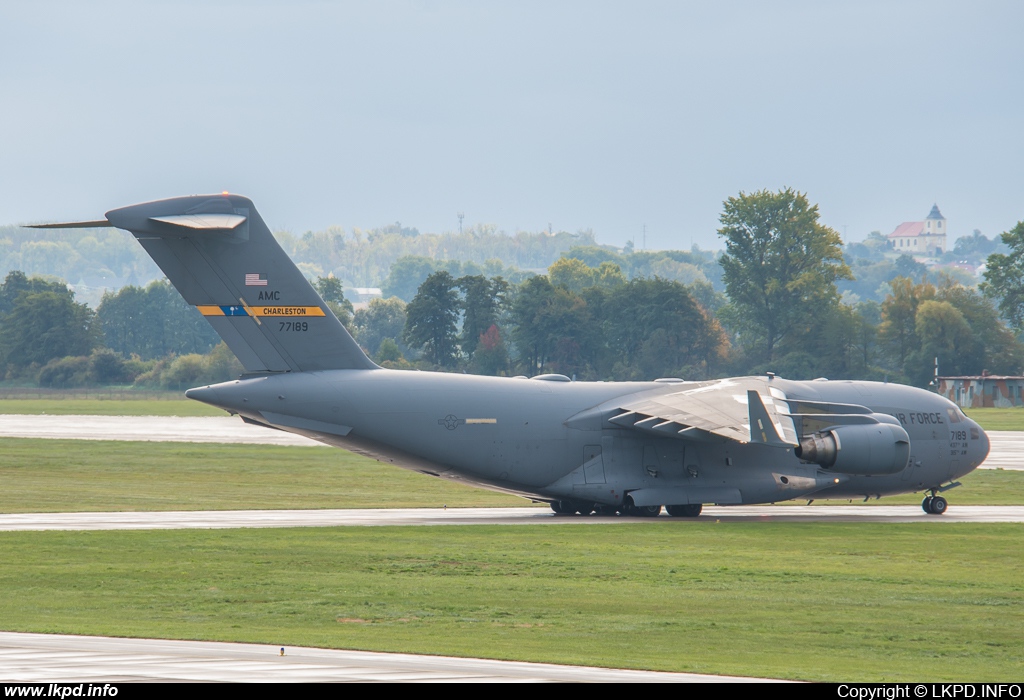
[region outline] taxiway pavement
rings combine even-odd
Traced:
[[[989,469],[1024,470],[1024,431],[985,431],[990,441],[990,453],[980,468]]]
[[[132,441],[260,444],[299,446],[322,446],[322,444],[305,437],[242,422],[239,418],[230,416],[214,417],[108,416],[84,415],[42,415],[2,414],[0,418],[0,437]]]
[[[564,525],[568,524],[659,523],[682,526],[696,522],[874,522],[897,523],[1024,523],[1024,506],[951,506],[943,516],[927,515],[917,506],[852,505],[832,506],[769,505],[759,506],[706,507],[699,518],[672,518],[664,514],[656,518],[610,516],[559,516],[544,508],[450,508],[297,510],[98,512],[68,513],[24,513],[0,515],[0,531],[206,529],[361,526],[517,525]]]
[[[281,656],[281,647],[268,645],[17,633],[0,632],[0,682],[91,683],[149,681],[285,682],[532,682],[731,682],[764,680],[696,674],[668,673],[450,657],[351,651],[287,646]]]

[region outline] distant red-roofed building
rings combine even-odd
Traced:
[[[934,204],[928,216],[924,221],[901,223],[888,237],[891,247],[895,252],[934,257],[938,257],[947,250],[947,224],[945,218]]]

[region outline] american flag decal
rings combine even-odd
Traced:
[[[261,273],[245,273],[245,286],[267,286],[268,282],[262,275]]]

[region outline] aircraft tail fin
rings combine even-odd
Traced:
[[[225,194],[174,198],[115,209],[106,213],[107,223],[132,233],[182,296],[205,316],[248,372],[277,372],[376,368],[274,238],[249,198]],[[101,226],[104,222],[86,222]]]

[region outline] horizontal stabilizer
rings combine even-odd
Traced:
[[[91,228],[108,227],[113,227],[112,223],[105,219],[104,220],[71,222],[47,224],[41,224],[27,225],[26,228],[45,229]]]
[[[245,216],[234,214],[195,214],[193,215],[161,216],[149,217],[151,221],[160,222],[184,228],[206,230],[232,230],[247,220]]]

